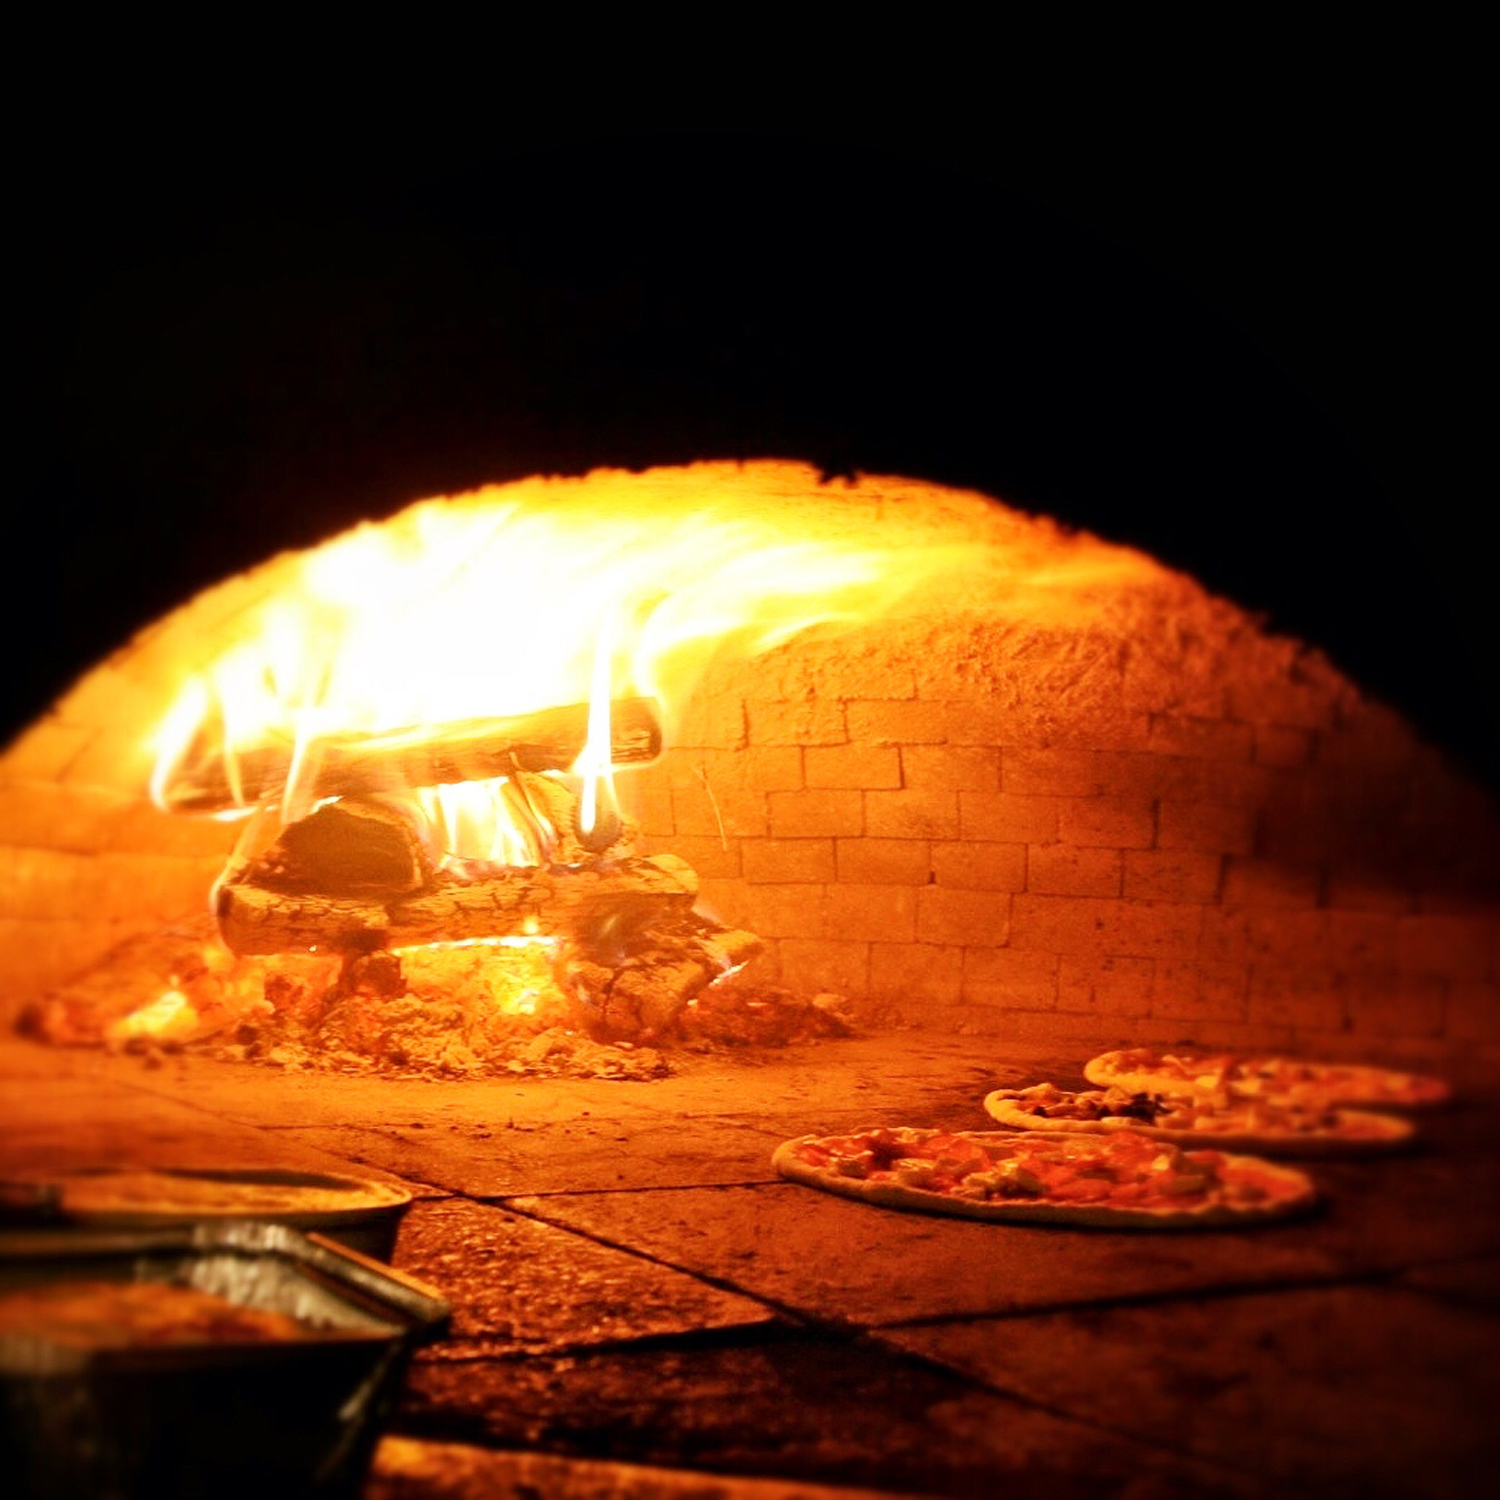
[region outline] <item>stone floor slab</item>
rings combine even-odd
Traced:
[[[228,1119],[302,1127],[479,1124],[553,1125],[587,1118],[632,1120],[646,1115],[673,1121],[738,1113],[772,1118],[791,1135],[814,1129],[821,1114],[935,1124],[984,1123],[980,1101],[987,1089],[1049,1073],[1059,1066],[1046,1049],[1033,1048],[1021,1061],[976,1061],[964,1038],[898,1034],[814,1041],[778,1049],[676,1054],[670,1076],[648,1081],[556,1078],[423,1079],[292,1071],[176,1053],[157,1058],[53,1048],[9,1038],[0,1040],[0,1080],[50,1082],[61,1074],[132,1087],[188,1103],[207,1104]]]
[[[540,1463],[640,1465],[740,1482],[859,1486],[881,1493],[1079,1500],[1289,1492],[1253,1451],[1234,1447],[1234,1391],[1295,1378],[1329,1387],[1284,1421],[1287,1467],[1305,1445],[1359,1445],[1370,1422],[1400,1430],[1393,1386],[1359,1387],[1353,1369],[1416,1339],[1463,1369],[1476,1357],[1469,1334],[1431,1331],[1492,1309],[1500,1247],[1500,1093],[1463,1095],[1455,1107],[1423,1116],[1419,1149],[1386,1161],[1313,1165],[1327,1201],[1307,1220],[1249,1230],[1171,1234],[989,1225],[861,1205],[775,1178],[769,1154],[786,1137],[883,1122],[988,1129],[980,1101],[989,1088],[1044,1079],[1077,1083],[1082,1057],[1039,1046],[902,1033],[736,1055],[691,1055],[655,1082],[513,1078],[444,1082],[301,1074],[171,1055],[157,1061],[0,1042],[0,1169],[116,1164],[266,1165],[395,1177],[418,1192],[397,1257],[455,1300],[455,1334],[420,1357],[401,1419],[406,1437],[528,1452]],[[1067,1402],[1040,1347],[1065,1318],[1112,1318],[1185,1308],[1183,1327],[1225,1301],[1269,1302],[1305,1297],[1306,1348],[1292,1321],[1266,1345],[1252,1326],[1221,1334],[1209,1365],[1172,1368],[1181,1340],[1176,1321],[1081,1325],[1074,1340],[1105,1369],[1164,1359],[1165,1402],[1129,1426],[1080,1375]],[[1461,1453],[1470,1438],[1451,1372],[1420,1366],[1413,1444]],[[986,1363],[998,1327],[1015,1340],[1036,1383],[1012,1394]],[[1344,1339],[1339,1318],[1376,1318],[1374,1293],[1425,1309]],[[1188,1442],[1168,1399],[1207,1378],[1208,1403]],[[470,1466],[472,1483],[509,1485],[516,1473]],[[1250,1372],[1237,1386],[1212,1384],[1241,1355]],[[885,1344],[855,1336],[868,1326],[885,1327]],[[478,1500],[485,1489],[435,1492]]]
[[[625,1120],[588,1118],[564,1123],[503,1126],[450,1124],[421,1129],[405,1128],[321,1127],[294,1131],[301,1141],[403,1175],[413,1175],[471,1197],[494,1198],[540,1193],[697,1186],[777,1180],[769,1159],[781,1136],[746,1120],[699,1117],[687,1129],[682,1122],[665,1122],[654,1117]]]
[[[513,1198],[513,1206],[720,1280],[783,1305],[867,1325],[963,1313],[995,1313],[1151,1296],[1386,1274],[1424,1264],[1500,1253],[1500,1154],[1482,1112],[1457,1111],[1432,1123],[1419,1149],[1371,1160],[1302,1162],[1322,1196],[1315,1211],[1297,1220],[1248,1228],[1174,1233],[984,1224],[867,1205],[788,1183],[697,1191]]]
[[[1495,1413],[1500,1410],[1500,1317],[1472,1315],[1405,1291],[1370,1286],[1275,1292],[994,1320],[973,1320],[883,1331],[880,1340],[932,1359],[1001,1391],[1059,1412],[1255,1472],[1286,1495],[1365,1495],[1372,1500],[1468,1500],[1490,1488],[1500,1455]]]
[[[392,1262],[439,1290],[452,1306],[451,1335],[423,1350],[420,1358],[441,1361],[545,1352],[767,1324],[775,1315],[761,1303],[713,1287],[683,1273],[501,1209],[462,1200],[415,1204],[402,1221]]]
[[[365,1166],[287,1134],[225,1119],[207,1109],[116,1084],[83,1078],[63,1078],[44,1087],[17,1088],[8,1081],[0,1102],[0,1177],[33,1182],[89,1168],[137,1166],[237,1169],[254,1168],[355,1175],[402,1185],[415,1192],[431,1194],[433,1189],[377,1166]]]
[[[965,1313],[1007,1312],[1241,1285],[1281,1284],[1332,1278],[1340,1261],[1311,1234],[1290,1225],[1183,1233],[1005,1225],[899,1211],[861,1203],[785,1182],[753,1187],[534,1197],[508,1200],[512,1207],[702,1275],[812,1318],[838,1320],[864,1326]]]
[[[1461,1306],[1500,1314],[1500,1256],[1483,1256],[1416,1267],[1397,1277],[1399,1284]]]
[[[1235,1471],[1057,1416],[978,1388],[962,1376],[876,1348],[851,1349],[838,1342],[790,1334],[688,1347],[598,1351],[574,1357],[416,1365],[392,1429],[399,1436],[634,1464],[679,1464],[723,1474],[986,1500],[1096,1500],[1103,1495],[1141,1500],[1247,1500],[1255,1486]]]

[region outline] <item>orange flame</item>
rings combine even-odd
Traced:
[[[637,476],[605,474],[572,488],[535,481],[418,502],[384,523],[366,523],[288,561],[288,585],[244,617],[241,638],[184,686],[158,733],[152,793],[159,806],[190,745],[220,735],[225,776],[241,804],[234,817],[255,810],[240,780],[240,756],[271,739],[296,747],[279,805],[282,822],[309,812],[320,740],[338,733],[374,733],[588,701],[588,741],[571,774],[581,783],[579,830],[585,840],[615,814],[608,718],[611,695],[653,696],[671,713],[718,650],[762,651],[816,624],[869,617],[953,557],[932,546],[924,560],[907,546],[872,545],[864,535],[809,527],[806,507],[652,504]],[[444,851],[468,858],[532,864],[558,832],[504,781],[422,789],[415,794]]]

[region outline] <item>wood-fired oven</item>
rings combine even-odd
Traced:
[[[673,152],[572,150],[335,186],[347,163],[284,195],[238,183],[138,188],[139,163],[90,187],[47,248],[36,496],[59,495],[58,632],[74,592],[100,591],[139,525],[138,588],[194,583],[80,671],[0,752],[0,1176],[41,1177],[104,1164],[369,1173],[415,1194],[394,1258],[454,1300],[453,1336],[420,1357],[369,1492],[383,1500],[500,1493],[821,1494],[823,1484],[912,1496],[1466,1494],[1492,1466],[1500,967],[1500,815],[1494,794],[1387,682],[1468,683],[1458,645],[1412,670],[1386,648],[1447,639],[1433,610],[1365,634],[1371,602],[1413,587],[1402,540],[1258,355],[1144,271],[1020,199],[846,151],[710,140]],[[770,1168],[783,1138],[880,1122],[979,1130],[989,1088],[1081,1078],[1096,1050],[1145,1042],[1266,1049],[1418,1067],[1458,1086],[1409,1153],[1317,1166],[1319,1213],[1266,1229],[1177,1236],[945,1221],[815,1194]],[[1276,291],[1331,287],[1288,253]],[[1196,232],[1205,183],[1170,194]],[[1247,285],[1263,274],[1269,232],[1245,250]],[[1319,607],[1262,613],[1282,585]]]
[[[660,1041],[703,985],[749,964],[758,983],[934,1031],[1060,1039],[1105,1031],[1129,1039],[1441,1058],[1496,1041],[1494,810],[1487,795],[1308,643],[1283,637],[1154,559],[1015,511],[994,498],[878,475],[826,486],[807,466],[766,461],[534,481],[432,502],[305,555],[285,554],[203,592],[99,664],[10,747],[5,757],[7,871],[1,892],[8,1023],[63,995],[52,1031],[85,1040],[91,1003],[105,1006],[93,1040],[150,1040],[148,1005],[175,987],[225,1020],[237,960],[280,955],[362,966],[368,984],[401,985],[371,959],[394,950],[537,936],[549,903],[584,968],[644,967],[632,934],[653,927],[661,992],[585,998],[570,1019],[602,1041]],[[563,516],[575,535],[544,581],[547,599],[463,626],[444,609],[463,590],[491,600],[519,587],[504,571],[540,520]],[[509,801],[508,846],[458,842],[460,814],[441,795],[478,782]],[[357,554],[374,573],[374,663],[351,669],[340,656]],[[577,771],[595,713],[614,699],[605,777]],[[547,684],[527,680],[570,614],[583,628]],[[204,681],[222,695],[180,732],[171,719]],[[282,700],[232,749],[235,724],[281,684]],[[157,1011],[168,1040],[191,1041],[193,1022]],[[349,683],[398,709],[350,708]]]

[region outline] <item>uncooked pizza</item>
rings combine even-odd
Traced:
[[[773,1154],[773,1165],[782,1177],[828,1192],[887,1207],[1010,1223],[1045,1223],[1103,1228],[1191,1229],[1246,1226],[1282,1219],[1313,1207],[1318,1195],[1310,1178],[1300,1170],[1258,1158],[1208,1149],[1187,1150],[1136,1131],[1045,1136],[1005,1131],[947,1131],[901,1126],[872,1128],[833,1136],[809,1135],[783,1142]]]
[[[1444,1103],[1452,1096],[1449,1084],[1441,1078],[1370,1065],[1312,1061],[1281,1055],[1164,1051],[1147,1046],[1106,1052],[1090,1060],[1083,1069],[1087,1081],[1101,1087],[1117,1086],[1131,1092],[1215,1094],[1226,1091],[1233,1098],[1260,1099],[1312,1109],[1322,1109],[1343,1105],[1375,1105],[1393,1108],[1418,1107]]]
[[[1107,1135],[1134,1130],[1157,1141],[1279,1156],[1348,1156],[1391,1150],[1408,1144],[1415,1134],[1411,1122],[1398,1116],[1338,1108],[1312,1109],[1254,1099],[1232,1098],[1226,1093],[1169,1095],[1130,1091],[1119,1086],[1076,1092],[1045,1082],[1027,1088],[994,1090],[983,1099],[984,1109],[998,1124],[1013,1129],[1055,1134]]]

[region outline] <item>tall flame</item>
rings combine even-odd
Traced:
[[[585,837],[613,811],[608,708],[612,696],[638,695],[661,700],[669,717],[718,650],[762,651],[818,623],[866,617],[943,562],[838,529],[819,532],[796,507],[654,504],[636,489],[618,493],[591,480],[587,486],[510,485],[418,502],[384,523],[366,523],[288,561],[287,584],[244,618],[241,638],[186,683],[159,730],[153,794],[160,804],[190,745],[215,738],[232,789],[244,753],[271,740],[294,747],[281,803],[283,820],[308,811],[319,743],[331,735],[439,726],[485,715],[521,714],[567,703],[590,704],[588,741],[572,771],[581,781],[580,831]],[[478,812],[472,786],[425,789],[419,794],[429,824],[456,853],[507,862],[548,835],[502,785],[480,789],[488,807]]]

